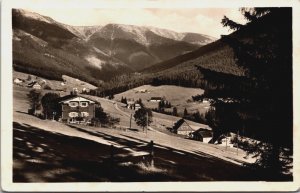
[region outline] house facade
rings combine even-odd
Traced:
[[[162,97],[151,97],[149,101],[152,102],[159,102],[163,100]]]
[[[173,132],[177,134],[186,136],[190,136],[191,133],[195,131],[191,128],[191,126],[183,119],[181,119],[175,123],[172,129],[172,133]]]
[[[15,84],[20,85],[24,82],[26,82],[24,80],[17,78],[15,78],[14,81]]]
[[[93,101],[84,97],[76,95],[67,95],[67,96],[60,98],[59,103],[61,106],[61,121],[63,122],[70,123],[83,124],[87,124],[91,123],[92,118],[96,117],[95,116],[95,101]]]
[[[208,143],[212,140],[213,136],[213,134],[212,130],[207,129],[203,128],[199,128],[199,129],[195,131],[191,134],[191,138],[195,140],[200,141],[204,143]]]
[[[30,83],[26,86],[33,89],[41,89],[42,87],[38,82],[34,81]]]

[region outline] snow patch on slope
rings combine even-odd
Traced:
[[[92,35],[96,32],[100,30],[103,26],[73,26],[74,29],[84,36],[85,40],[87,41],[90,37]]]
[[[110,56],[108,54],[95,47],[92,48],[98,53],[105,55],[106,56]]]
[[[89,55],[84,58],[92,65],[99,68],[100,69],[101,69],[103,64],[104,64],[104,61],[103,61],[96,57],[92,55]]]
[[[119,28],[120,28],[124,31],[128,33],[132,34],[134,40],[142,44],[147,45],[148,43],[146,36],[145,37],[146,29],[144,28],[139,26],[129,25],[118,24],[114,24],[114,27]]]
[[[148,26],[150,27],[144,27],[147,28],[154,33],[160,36],[171,39],[175,40],[180,41],[184,38],[185,34],[176,32],[171,30],[156,28],[157,27],[152,27]]]
[[[147,26],[137,26],[133,25],[117,24],[109,24],[106,26],[110,25],[112,26],[112,30],[113,32],[111,32],[111,28],[103,27],[99,32],[103,34],[108,34],[106,35],[107,37],[109,33],[112,33],[111,35],[113,36],[114,31],[118,29],[126,33],[126,37],[121,37],[135,40],[137,42],[147,46],[151,43],[149,39],[147,39],[146,33],[150,31],[151,32],[159,36],[177,41],[185,41],[185,36],[190,33],[184,33],[176,32],[171,30],[158,28],[157,27]],[[200,45],[204,45],[211,42],[217,39],[206,35],[198,34],[198,35],[208,39],[193,42],[189,42]],[[115,35],[114,38],[116,38]]]

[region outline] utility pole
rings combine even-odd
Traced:
[[[53,122],[56,114],[56,112],[53,112],[52,120]]]
[[[132,114],[130,114],[130,130],[131,128],[131,124],[132,118]]]
[[[239,133],[239,129],[237,132],[237,156],[238,154],[238,141]]]
[[[148,123],[148,112],[146,112],[146,133],[147,135]]]
[[[227,149],[227,132],[225,136],[226,142],[226,151]]]

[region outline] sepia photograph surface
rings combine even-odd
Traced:
[[[122,190],[176,190],[177,185],[188,190],[226,190],[215,185],[226,183],[231,187],[237,184],[264,182],[267,190],[276,189],[276,184],[287,184],[287,189],[296,190],[295,182],[299,173],[296,154],[295,125],[295,81],[293,77],[295,52],[299,47],[295,46],[295,25],[294,21],[295,7],[284,4],[280,6],[267,5],[259,6],[204,6],[193,1],[195,6],[186,7],[181,3],[182,7],[160,4],[166,1],[146,1],[145,5],[129,3],[123,5],[111,3],[106,6],[78,6],[66,1],[50,6],[41,2],[36,5],[14,4],[3,8],[10,18],[4,18],[10,24],[4,28],[11,33],[8,52],[11,59],[5,63],[9,70],[4,69],[9,94],[4,93],[10,100],[5,108],[11,113],[11,117],[3,115],[3,95],[1,117],[10,123],[1,131],[2,141],[2,176],[7,177],[1,183],[10,190],[58,190],[82,190],[86,186],[93,190],[111,191],[118,187]],[[11,139],[3,136],[8,129]],[[155,7],[146,3],[156,2]],[[154,184],[156,189],[148,188]],[[248,190],[245,186],[239,190]]]

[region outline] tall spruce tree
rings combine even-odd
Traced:
[[[245,75],[242,77],[238,77],[220,73],[198,66],[198,68],[206,80],[216,85],[222,85],[213,90],[206,90],[204,95],[214,99],[212,103],[213,109],[211,113],[214,117],[210,117],[210,121],[215,123],[211,126],[220,133],[235,130],[244,130],[246,127],[246,134],[252,136],[261,141],[254,149],[253,153],[257,153],[259,157],[255,165],[268,171],[270,175],[274,177],[288,168],[288,163],[279,158],[284,148],[292,149],[292,60],[292,8],[242,8],[241,13],[248,22],[244,25],[238,23],[231,20],[225,16],[221,22],[223,26],[237,31],[227,36],[222,36],[221,41],[231,47],[237,64],[245,69]],[[232,99],[230,103],[218,99],[219,97]]]

